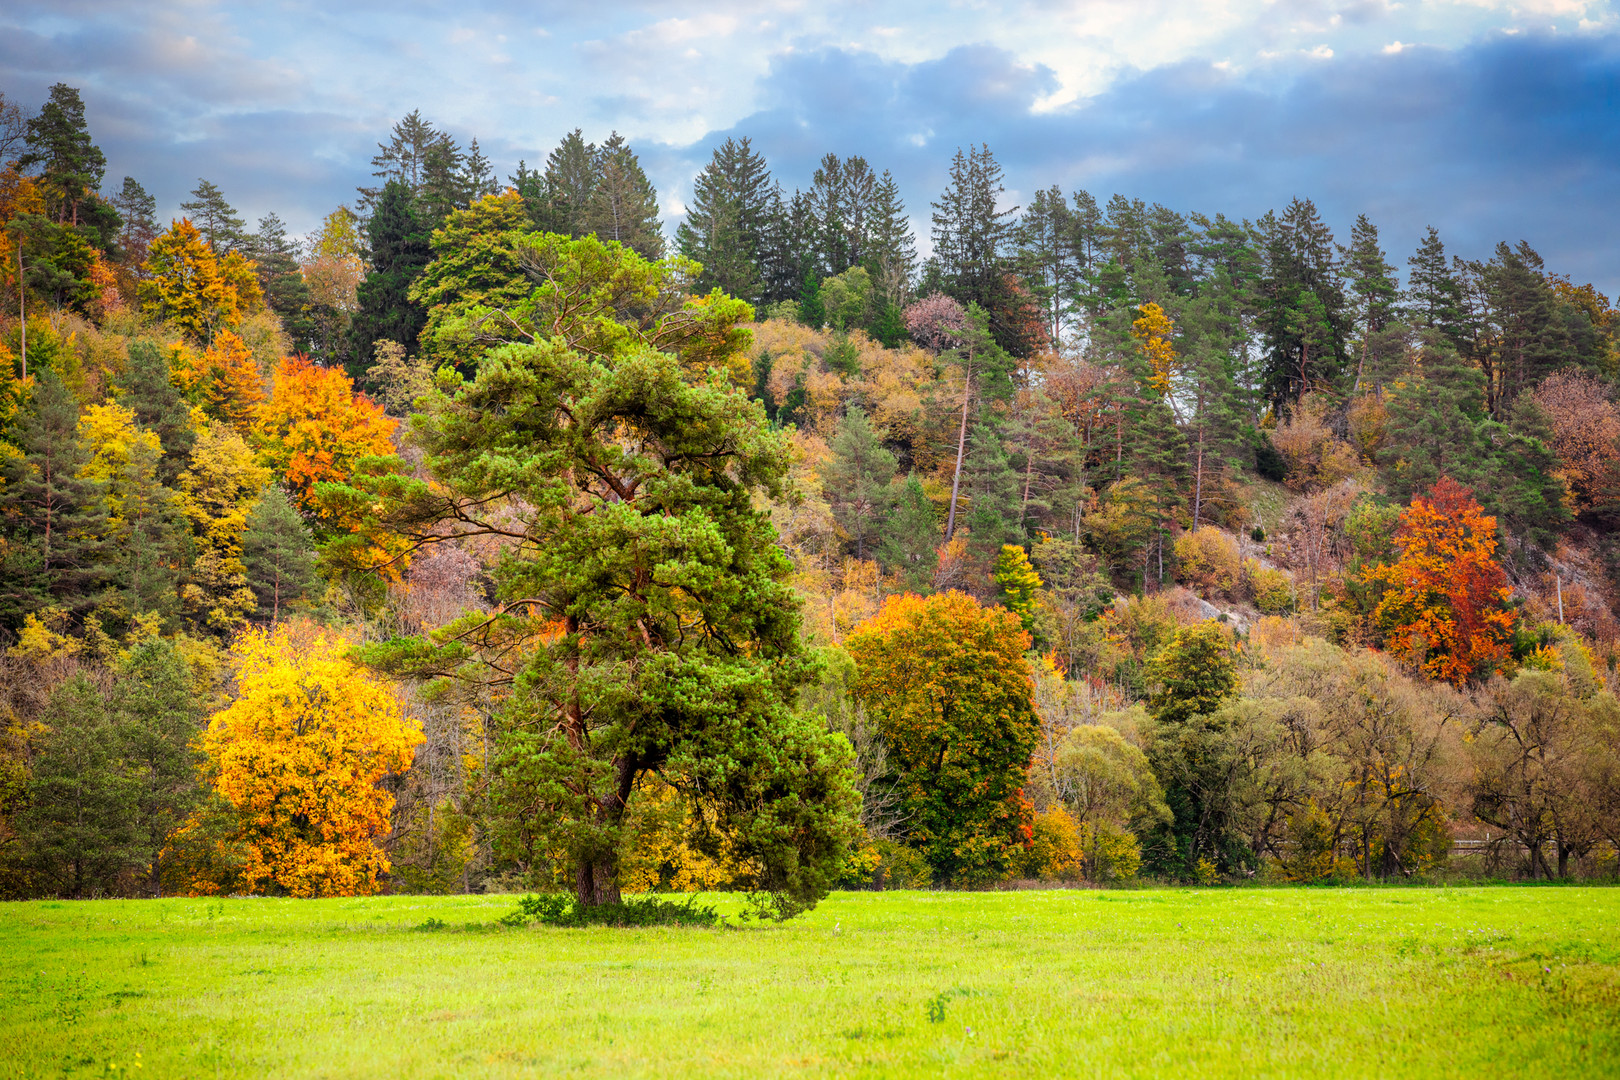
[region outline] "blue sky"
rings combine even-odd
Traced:
[[[211,179],[250,217],[274,210],[301,232],[369,179],[369,157],[393,120],[414,107],[464,139],[475,135],[504,176],[522,157],[535,164],[575,125],[595,140],[620,130],[640,153],[673,221],[711,148],[727,135],[750,135],[788,186],[803,185],[823,152],[858,153],[895,173],[926,242],[927,214],[956,147],[986,141],[1006,168],[1011,205],[1039,187],[1087,188],[1102,202],[1115,191],[1182,209],[1254,217],[1298,194],[1313,198],[1341,234],[1361,211],[1379,225],[1392,260],[1402,266],[1426,224],[1437,225],[1453,253],[1485,258],[1497,240],[1529,240],[1555,269],[1614,294],[1620,287],[1620,19],[1612,2],[1537,0],[1424,3],[1380,0],[1124,0],[861,4],[784,2],[706,3],[413,2],[105,3],[86,0],[10,0],[0,12],[0,91],[32,111],[54,81],[80,86],[114,186],[133,174],[171,214],[200,175]]]

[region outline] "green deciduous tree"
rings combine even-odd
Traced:
[[[1033,705],[1033,677],[1025,654],[1029,641],[1014,612],[983,607],[965,594],[953,591],[929,597],[889,597],[880,613],[850,634],[845,646],[857,665],[856,697],[877,723],[904,798],[906,842],[922,851],[940,882],[990,881],[1009,870],[1016,850],[1029,838],[1029,808],[1020,795],[1040,729]]]

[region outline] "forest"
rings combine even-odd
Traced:
[[[575,132],[501,181],[486,156],[413,111],[387,132],[355,197],[299,238],[272,212],[250,226],[206,178],[179,206],[161,208],[134,177],[113,182],[77,89],[57,84],[36,116],[0,100],[0,897],[564,891],[593,906],[639,893],[731,889],[780,919],[839,889],[981,887],[1014,882],[1612,879],[1620,869],[1620,704],[1607,686],[1620,660],[1620,316],[1598,289],[1556,273],[1523,237],[1464,258],[1430,228],[1412,253],[1389,252],[1365,215],[1338,237],[1304,195],[1254,221],[1049,186],[1016,207],[989,145],[958,149],[944,191],[911,196],[862,157],[831,154],[792,193],[747,138],[727,139],[698,174],[684,218],[672,229],[631,145]]]

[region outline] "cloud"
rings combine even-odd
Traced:
[[[681,160],[696,169],[713,145],[729,136],[749,135],[789,185],[805,183],[822,152],[861,153],[876,167],[895,171],[920,231],[926,232],[928,202],[944,188],[954,149],[987,141],[1006,170],[1008,188],[1022,201],[1038,187],[1087,188],[1103,202],[1114,191],[1184,210],[1254,218],[1298,195],[1312,198],[1343,236],[1360,212],[1380,226],[1392,260],[1401,266],[1428,224],[1437,226],[1453,252],[1485,258],[1498,240],[1529,240],[1556,270],[1596,282],[1611,295],[1620,288],[1620,218],[1612,209],[1620,168],[1620,37],[1504,35],[1455,51],[1416,46],[1357,56],[1287,58],[1239,72],[1210,61],[1190,61],[1129,75],[1101,94],[1061,111],[1035,109],[1054,81],[1051,71],[990,47],[958,48],[937,61],[906,65],[839,49],[779,58],[761,89],[768,106],[659,163],[668,172]]]

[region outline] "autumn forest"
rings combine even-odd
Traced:
[[[0,898],[534,892],[532,916],[622,907],[628,896],[726,890],[778,920],[807,911],[833,891],[998,885],[1613,879],[1620,868],[1620,619],[1620,314],[1596,288],[1543,263],[1533,236],[1461,253],[1431,228],[1412,251],[1391,250],[1365,215],[1336,234],[1305,193],[1255,220],[1052,186],[1014,202],[992,144],[957,149],[944,191],[904,192],[882,163],[830,152],[796,188],[742,137],[717,146],[674,223],[626,139],[573,133],[508,170],[415,111],[379,134],[373,174],[302,237],[271,213],[249,224],[207,178],[178,206],[160,206],[135,177],[112,177],[78,89],[58,83],[35,115],[0,97]]]

